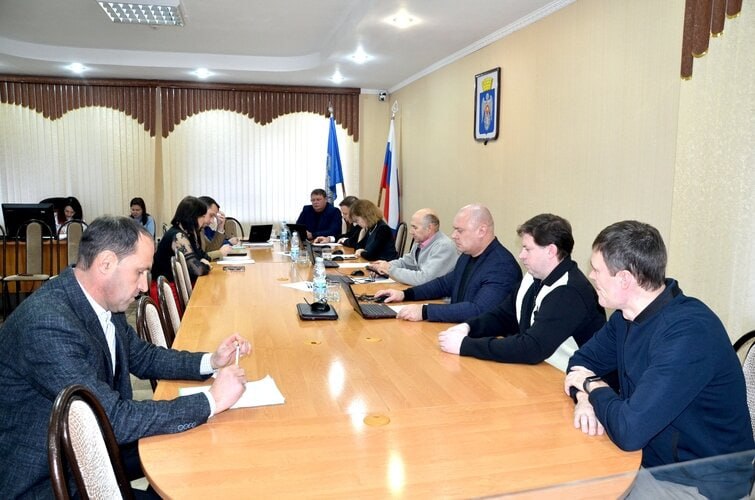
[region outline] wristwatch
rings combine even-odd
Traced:
[[[601,377],[596,375],[586,377],[583,383],[583,391],[589,395],[590,394],[589,385],[591,383],[597,381],[602,381]]]

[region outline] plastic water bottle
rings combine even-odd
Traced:
[[[323,302],[327,302],[327,286],[325,266],[322,257],[318,257],[317,256],[313,273],[313,298],[315,302],[319,301]]]
[[[294,231],[291,237],[291,242],[290,255],[292,262],[296,263],[298,261],[300,250],[300,241],[298,231]]]
[[[288,251],[288,247],[289,231],[285,221],[284,220],[281,224],[280,236],[281,250],[284,253]]]

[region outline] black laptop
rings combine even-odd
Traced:
[[[397,314],[392,308],[384,304],[372,303],[360,303],[354,293],[350,284],[342,281],[341,285],[348,299],[355,311],[356,311],[365,319],[395,318]]]
[[[308,251],[313,267],[316,263],[317,256],[314,250],[314,246],[308,241],[304,240],[307,247],[307,253]],[[323,260],[325,268],[338,268],[339,264],[331,260]]]
[[[272,232],[273,224],[264,224],[262,225],[252,225],[250,229],[248,241],[250,243],[265,243],[269,241]]]
[[[308,241],[307,236],[307,227],[302,224],[286,224],[292,236],[295,230],[299,235],[300,241],[303,242]]]

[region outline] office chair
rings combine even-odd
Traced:
[[[44,241],[43,234],[52,235],[50,228],[43,221],[32,219],[23,224],[18,230],[15,243],[15,274],[4,276],[2,281],[3,285],[2,290],[3,314],[5,314],[6,308],[10,300],[9,284],[13,282],[15,286],[16,306],[20,301],[20,295],[21,285],[27,283],[32,284],[29,293],[34,292],[34,283],[42,283],[50,279],[53,269],[53,248],[48,253],[48,260],[44,256]],[[22,235],[25,235],[26,241],[22,244]],[[21,259],[21,253],[25,250],[25,257]],[[45,267],[45,260],[49,261]]]
[[[755,329],[746,333],[739,338],[733,345],[734,349],[736,352],[740,360],[740,363],[744,365],[745,360],[753,344],[755,344]]]
[[[754,436],[755,434],[755,350],[751,345],[745,357],[743,368],[746,386],[746,392],[747,402],[751,418],[751,423]]]
[[[5,230],[1,224],[0,226],[0,236],[2,239],[2,244],[0,258],[0,283],[4,279],[6,270],[6,254],[7,250],[6,239],[6,234]],[[0,298],[0,302],[2,302],[2,317],[5,318],[5,303],[4,299]]]
[[[168,337],[167,330],[164,318],[156,303],[148,296],[141,296],[137,302],[136,323],[136,329],[139,336],[142,340],[163,348],[170,348],[174,339]],[[156,388],[157,384],[157,379],[150,379],[153,392]]]
[[[87,226],[85,222],[81,220],[71,220],[63,224],[58,231],[57,250],[57,263],[60,267],[61,259],[61,248],[65,241],[66,251],[65,267],[75,264],[78,258],[78,252],[80,243],[83,233]],[[58,269],[59,274],[63,269]]]
[[[174,280],[177,289],[179,301],[181,308],[179,315],[182,319],[185,310],[188,305],[193,290],[184,254],[179,251],[176,256],[171,257],[171,269],[173,270]]]
[[[245,236],[243,228],[240,222],[236,219],[232,217],[226,217],[225,222],[225,231],[226,239],[231,239],[232,237],[236,237],[240,240],[243,240]]]
[[[54,402],[48,428],[48,460],[53,491],[56,499],[69,499],[69,493],[66,472],[66,463],[71,472],[77,487],[79,496],[83,499],[96,498],[116,498],[133,499],[133,494],[120,457],[120,451],[110,423],[104,410],[94,394],[81,385],[72,385],[64,389],[59,393]]]
[[[169,281],[163,276],[158,276],[157,280],[158,298],[161,310],[163,314],[166,334],[169,338],[174,339],[180,327],[181,319],[177,305]]]
[[[404,248],[406,243],[407,235],[407,226],[405,222],[401,222],[397,228],[395,239],[395,247],[397,252],[400,258],[404,253]]]

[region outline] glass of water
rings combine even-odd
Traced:
[[[329,283],[327,287],[327,299],[328,303],[334,304],[340,302],[340,291],[341,287],[339,283]]]

